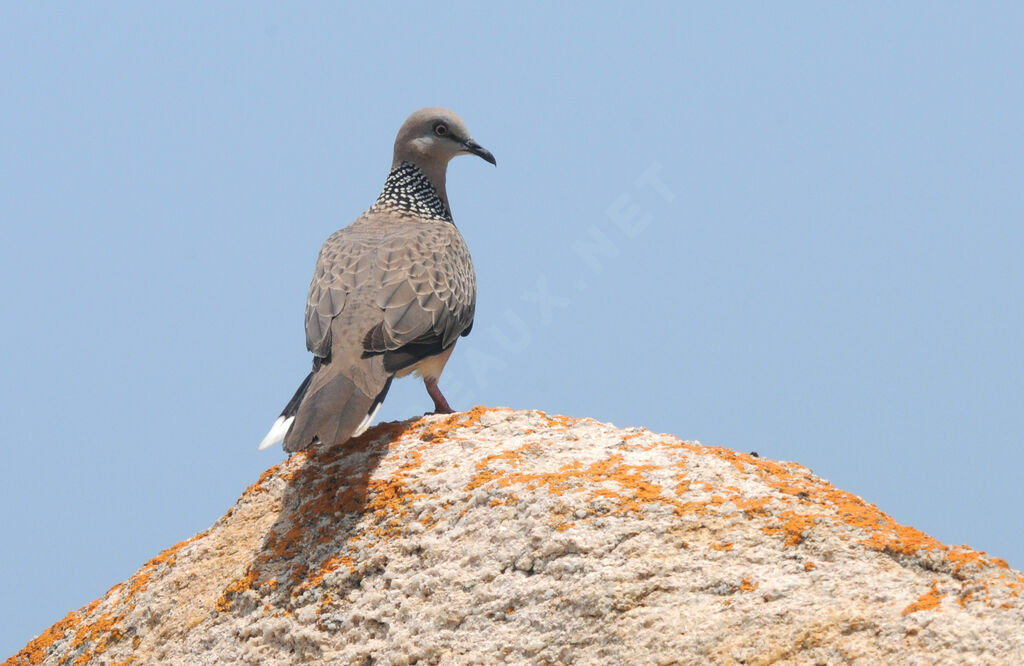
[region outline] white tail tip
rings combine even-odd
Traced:
[[[377,413],[378,413],[383,403],[378,403],[364,418],[350,437],[357,437],[364,433],[370,426]]]
[[[294,417],[286,417],[282,415],[275,421],[270,430],[258,446],[258,450],[263,450],[283,441],[284,438],[294,420]]]

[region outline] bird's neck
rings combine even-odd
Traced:
[[[417,165],[404,161],[394,165],[385,182],[383,190],[370,210],[384,210],[401,212],[428,219],[452,222],[452,218],[444,189],[444,172],[440,174],[440,183],[436,188],[430,177]]]

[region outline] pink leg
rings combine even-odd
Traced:
[[[436,380],[430,379],[425,379],[424,382],[428,393],[434,402],[435,410],[432,414],[451,414],[455,412],[449,405],[439,388]]]

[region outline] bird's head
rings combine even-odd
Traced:
[[[464,154],[474,154],[496,166],[496,160],[492,154],[473,140],[462,119],[452,111],[443,108],[432,107],[417,110],[405,121],[398,133],[394,148],[394,161],[396,165],[404,161],[412,163],[425,169],[428,173],[440,167],[442,171],[453,157]]]

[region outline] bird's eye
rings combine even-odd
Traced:
[[[438,124],[434,129],[435,134],[440,137],[445,137],[448,133],[448,129],[446,125],[442,124]]]

